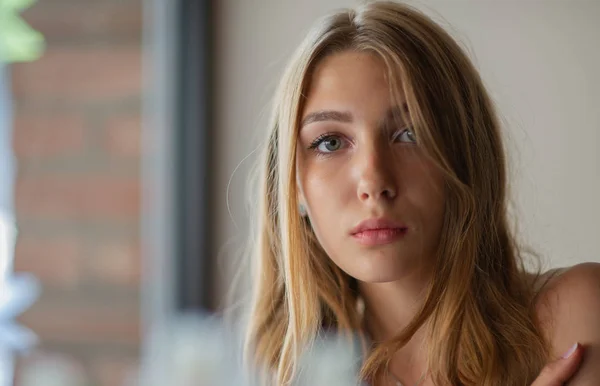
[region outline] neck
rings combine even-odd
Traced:
[[[415,271],[396,281],[383,283],[371,283],[359,282],[359,290],[365,305],[364,320],[367,332],[373,340],[382,341],[387,340],[395,336],[407,326],[416,314],[424,302],[431,273],[422,271]]]
[[[364,314],[364,327],[368,336],[375,342],[383,342],[397,336],[412,320],[424,302],[432,272],[414,271],[397,281],[384,283],[371,283],[359,282],[359,289],[365,305]],[[423,349],[425,341],[425,329],[422,325],[405,346],[395,353],[390,364],[390,368],[394,374],[402,375],[403,380],[412,379],[418,379],[422,374],[426,365],[426,353]]]

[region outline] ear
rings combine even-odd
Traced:
[[[305,198],[300,185],[297,181],[297,199],[298,209],[302,217],[306,217],[308,215],[307,212],[307,207]]]
[[[300,182],[298,174],[298,170],[296,170],[296,189],[297,199],[298,205],[306,205],[306,203],[303,191],[301,182]]]
[[[300,191],[302,190],[298,189],[297,200],[299,205],[306,205],[306,200],[305,202],[304,194]]]

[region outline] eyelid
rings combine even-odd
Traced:
[[[327,132],[322,134],[321,134],[311,141],[307,149],[312,150],[320,154],[329,154],[337,152],[338,150],[327,152],[319,151],[318,148],[324,141],[330,138],[337,138],[341,141],[344,146],[352,142],[342,134],[338,132]],[[414,129],[412,125],[408,125],[396,131],[392,137],[392,140],[395,141],[407,132],[410,132],[414,136],[415,136]],[[416,137],[414,141],[404,142],[402,143],[408,143],[417,144]]]
[[[339,133],[335,132],[328,132],[320,135],[314,139],[308,147],[309,150],[311,150],[320,155],[329,155],[338,151],[338,150],[334,151],[326,152],[318,150],[318,147],[326,140],[333,137],[338,139],[342,142],[343,146],[350,142],[345,136]]]
[[[311,141],[308,148],[310,149],[314,149],[320,145],[324,140],[331,137],[336,136],[336,134],[331,132],[327,132],[319,135]]]
[[[409,132],[415,137],[414,129],[412,125],[408,125],[404,127],[395,132],[394,136],[393,134],[393,139],[394,141],[398,139],[400,137],[407,132]],[[412,140],[410,143],[416,143],[416,137],[413,142]]]

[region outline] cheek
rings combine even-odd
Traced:
[[[311,218],[313,222],[329,218],[343,207],[344,197],[344,182],[341,173],[325,173],[322,171],[313,173],[305,179],[303,186],[305,198],[310,211]]]
[[[304,196],[311,211],[314,215],[318,215],[317,209],[321,211],[329,212],[339,207],[343,207],[348,197],[348,193],[351,186],[350,180],[347,176],[344,166],[334,160],[315,160],[305,163],[301,179]]]
[[[437,176],[430,175],[423,178],[422,177],[417,185],[416,183],[415,189],[418,193],[414,195],[420,206],[428,211],[435,212],[439,211],[444,206],[445,196],[445,189],[443,180]]]
[[[350,180],[344,172],[339,167],[335,168],[322,165],[318,167],[312,167],[308,166],[304,171],[301,182],[305,200],[307,204],[312,227],[320,243],[327,250],[329,245],[334,245],[338,240],[340,235],[339,230],[344,227],[343,220],[348,211],[351,191],[352,189]]]
[[[419,202],[421,218],[420,220],[425,232],[424,236],[426,240],[432,247],[439,242],[439,237],[443,228],[446,196],[445,195],[445,185],[442,179],[438,179],[435,183],[425,186],[420,197],[420,202]]]
[[[420,160],[415,162],[403,171],[404,184],[406,196],[410,201],[412,206],[416,208],[420,214],[421,220],[427,224],[434,225],[442,221],[443,214],[445,206],[445,199],[446,195],[445,188],[445,181],[442,172],[432,163]]]

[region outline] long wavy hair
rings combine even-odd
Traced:
[[[444,223],[432,279],[424,304],[411,322],[398,336],[369,350],[362,365],[361,378],[371,383],[381,376],[392,354],[406,343],[421,326],[427,326],[428,368],[433,381],[439,385],[530,385],[548,358],[549,350],[535,314],[535,293],[525,275],[520,251],[508,223],[506,163],[498,118],[478,73],[461,47],[437,24],[418,10],[396,2],[378,1],[329,15],[315,26],[292,57],[275,96],[275,106],[261,166],[258,223],[252,223],[256,233],[253,250],[255,267],[253,300],[246,345],[247,353],[258,364],[271,369],[276,384],[288,385],[296,378],[300,355],[326,325],[344,333],[361,331],[361,316],[356,304],[360,299],[355,280],[339,269],[328,257],[317,241],[308,221],[298,212],[298,192],[296,174],[296,146],[300,120],[314,67],[327,56],[346,50],[367,52],[380,57],[385,65],[392,94],[398,102],[404,95],[419,144],[444,173],[446,188]]]

